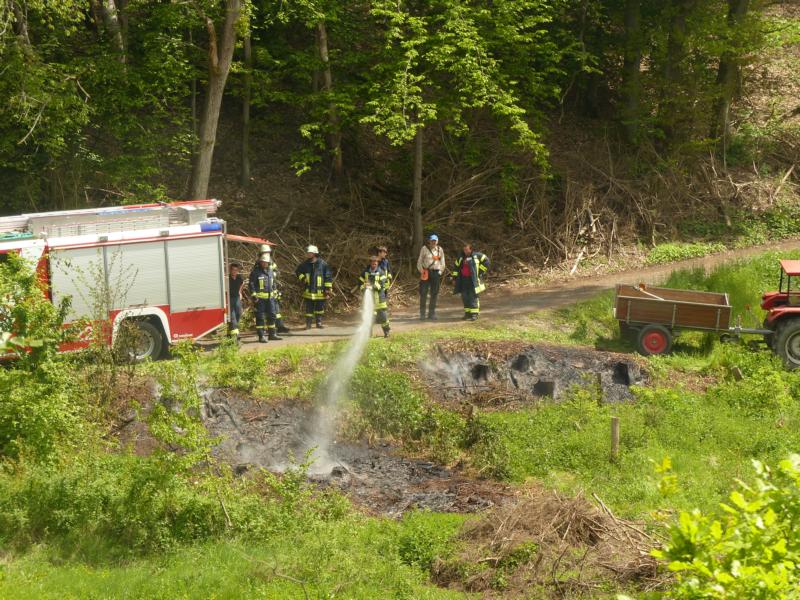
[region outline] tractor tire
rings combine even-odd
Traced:
[[[647,325],[640,330],[637,340],[637,349],[640,354],[647,356],[668,354],[671,350],[673,338],[672,334],[666,327],[659,325]]]
[[[774,353],[783,359],[785,367],[789,370],[793,370],[800,367],[800,318],[791,318],[783,321],[779,323],[773,336],[774,343],[773,348]]]
[[[142,319],[128,320],[125,324],[130,328],[123,342],[124,347],[119,349],[123,357],[127,362],[138,363],[148,359],[156,360],[163,355],[166,344],[162,330],[149,321]]]

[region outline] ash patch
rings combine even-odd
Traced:
[[[635,360],[625,355],[565,346],[536,345],[509,353],[505,347],[495,355],[485,343],[472,351],[462,347],[453,352],[438,345],[436,358],[424,361],[420,366],[428,382],[436,382],[432,387],[435,392],[441,394],[446,401],[459,401],[468,400],[483,407],[500,406],[517,403],[523,404],[545,399],[560,400],[569,389],[575,386],[600,385],[605,402],[615,403],[632,400],[631,386],[647,383],[647,375]]]
[[[387,444],[374,447],[339,442],[331,445],[323,469],[311,468],[310,481],[322,488],[335,488],[345,493],[357,504],[374,513],[396,515],[414,508],[428,509],[439,512],[475,512],[502,504],[513,495],[511,489],[496,483],[471,480],[446,467],[431,462],[399,456],[395,448]],[[214,451],[216,456],[232,465],[239,475],[254,467],[260,467],[275,472],[284,471],[294,458],[301,462],[314,437],[310,429],[314,415],[311,410],[288,402],[277,405],[265,405],[220,389],[206,390],[202,418],[210,433],[221,438]]]

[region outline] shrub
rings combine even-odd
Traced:
[[[723,598],[780,599],[795,598],[800,585],[800,572],[797,568],[800,558],[800,537],[796,534],[800,526],[800,455],[793,455],[780,463],[774,471],[757,461],[753,461],[757,476],[751,486],[739,481],[738,489],[730,494],[730,504],[721,504],[721,510],[710,515],[697,511],[681,513],[679,522],[670,529],[671,541],[661,550],[655,552],[656,556],[668,562],[669,569],[676,574],[677,584],[670,595],[676,598]]]

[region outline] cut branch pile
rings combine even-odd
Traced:
[[[438,561],[433,567],[434,580],[441,586],[498,596],[523,594],[527,597],[568,597],[579,591],[586,592],[614,589],[642,592],[662,588],[667,581],[650,552],[660,541],[645,531],[642,525],[620,519],[595,495],[596,506],[581,496],[568,498],[556,492],[536,489],[527,491],[517,502],[500,507],[465,528],[461,535],[464,549],[454,557]]]

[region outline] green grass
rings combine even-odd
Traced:
[[[752,458],[774,463],[800,447],[800,407],[794,399],[800,391],[800,376],[778,373],[767,356],[761,361],[754,361],[745,367],[746,380],[741,383],[725,380],[703,393],[665,388],[639,390],[636,403],[618,405],[598,404],[595,390],[579,390],[569,402],[526,411],[490,413],[481,417],[501,433],[500,442],[506,446],[500,455],[507,463],[503,467],[513,481],[523,481],[531,477],[568,492],[596,492],[611,506],[624,515],[638,517],[663,509],[710,509],[723,499],[733,479],[749,474]],[[621,420],[620,460],[614,464],[610,459],[610,418],[614,414]],[[671,459],[677,487],[665,495],[662,483],[664,477],[654,469],[666,456]]]
[[[0,598],[20,600],[35,599],[119,599],[242,598],[303,599],[306,592],[310,598],[342,598],[371,600],[375,598],[436,599],[460,598],[464,595],[439,589],[427,583],[427,568],[433,555],[446,554],[448,542],[464,518],[458,516],[413,514],[399,522],[355,517],[339,522],[321,524],[309,530],[252,543],[231,540],[184,547],[169,555],[147,557],[123,564],[91,566],[78,562],[54,560],[45,547],[4,563],[0,568]]]

